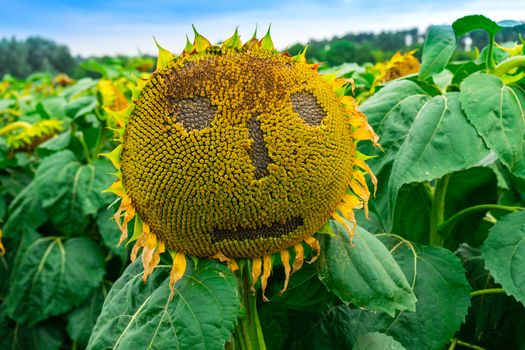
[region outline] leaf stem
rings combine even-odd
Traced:
[[[465,347],[476,350],[488,350],[484,348],[476,345],[465,342],[455,338],[456,344]]]
[[[437,180],[432,200],[431,216],[430,229],[429,241],[430,245],[442,246],[444,241],[444,237],[439,233],[438,227],[442,224],[444,220],[445,202],[448,185],[450,179],[450,175],[448,174],[443,177]]]
[[[525,55],[520,55],[518,56],[514,56],[507,59],[502,62],[495,67],[493,73],[498,76],[502,76],[512,69],[517,67],[524,66],[525,66]]]
[[[479,212],[486,212],[492,210],[500,210],[514,212],[514,211],[525,210],[525,208],[514,206],[510,206],[494,204],[484,204],[482,205],[478,205],[467,208],[464,209],[455,214],[444,222],[438,227],[438,232],[445,236],[445,233],[449,230],[459,221],[465,217],[472,214]]]
[[[491,72],[494,70],[495,64],[493,50],[495,42],[494,34],[489,34],[489,42],[486,63],[487,72]]]
[[[483,295],[494,294],[504,294],[506,293],[504,289],[502,288],[489,288],[487,289],[477,290],[470,293],[471,297],[479,296]]]

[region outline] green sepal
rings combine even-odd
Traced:
[[[205,51],[207,48],[211,47],[211,43],[203,36],[198,33],[194,25],[192,25],[195,37],[193,46],[197,53],[201,53]]]
[[[259,42],[260,46],[264,49],[271,51],[275,50],[274,49],[274,45],[270,34],[271,27],[271,23],[266,34]]]
[[[156,70],[157,71],[164,68],[174,59],[174,55],[172,53],[160,46],[155,37],[154,36],[154,40],[156,45],[158,49],[158,57],[157,61]]]
[[[238,26],[235,30],[234,34],[229,38],[223,42],[222,46],[226,48],[239,50],[240,49],[242,48],[242,43],[238,34]]]

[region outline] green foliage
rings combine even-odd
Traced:
[[[323,235],[321,242],[325,254],[321,255],[318,265],[319,277],[328,289],[339,297],[343,302],[352,304],[372,310],[381,310],[394,317],[396,310],[402,311],[406,310],[415,311],[416,299],[410,285],[398,265],[383,244],[373,235],[359,228],[355,231],[356,236],[350,245],[350,238],[343,226],[335,221],[331,221],[332,236],[328,239]]]
[[[225,344],[230,338],[237,321],[240,307],[239,293],[235,276],[225,265],[212,261],[202,261],[183,278],[176,286],[172,298],[168,284],[170,266],[159,266],[145,284],[142,279],[143,275],[142,263],[138,261],[129,266],[110,291],[104,308],[98,320],[87,349],[111,348],[115,349],[146,348],[203,349],[224,349]]]
[[[233,272],[216,260],[189,261],[185,276],[175,284],[172,296],[168,283],[171,266],[162,261],[145,283],[140,258],[127,267],[130,247],[117,245],[121,234],[114,221],[115,195],[101,192],[114,181],[109,162],[97,156],[114,148],[112,128],[115,122],[106,111],[99,79],[109,82],[129,100],[128,74],[145,77],[153,66],[151,59],[107,58],[84,60],[82,67],[90,76],[58,85],[49,74],[37,73],[22,81],[7,75],[0,83],[0,121],[2,127],[15,124],[32,125],[44,120],[59,120],[62,129],[45,139],[32,139],[24,148],[14,149],[0,135],[0,213],[5,253],[0,260],[0,296],[0,348],[19,349],[186,348],[221,349],[311,349],[457,349],[463,346],[486,349],[525,347],[525,281],[523,276],[525,225],[525,55],[495,44],[515,39],[524,26],[514,21],[495,22],[480,15],[465,17],[448,26],[431,26],[423,46],[420,72],[385,83],[377,78],[379,72],[347,61],[367,62],[389,59],[385,54],[402,48],[407,34],[417,47],[420,34],[415,30],[405,32],[349,35],[332,41],[312,41],[307,56],[338,67],[323,69],[354,80],[355,92],[349,84],[346,93],[357,97],[360,108],[380,138],[381,150],[369,144],[359,145],[361,153],[372,156],[367,162],[378,179],[377,195],[369,201],[369,219],[361,209],[355,212],[358,222],[351,241],[345,226],[332,220],[315,236],[321,242],[321,253],[316,261],[291,274],[286,292],[281,293],[286,274],[279,255],[272,258],[274,268],[266,290],[267,303],[262,301],[259,282],[251,293],[250,261],[239,259],[240,270]],[[65,52],[41,40],[29,40],[26,46],[5,39],[0,44],[0,62],[21,58],[12,72],[21,77],[29,75],[29,45],[40,70],[53,70],[52,54],[62,57]],[[481,53],[464,53],[462,37],[470,36]],[[289,49],[293,53],[303,48],[299,44]],[[306,248],[306,259],[316,254]]]

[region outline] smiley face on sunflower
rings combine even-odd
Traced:
[[[120,145],[107,155],[116,166],[118,180],[108,189],[122,198],[115,217],[122,231],[121,242],[128,239],[128,223],[134,219],[132,260],[141,250],[145,280],[160,261],[160,254],[168,251],[173,259],[170,286],[183,276],[186,266],[186,256],[218,259],[226,262],[234,271],[237,267],[236,259],[250,258],[253,284],[261,278],[263,293],[272,268],[271,256],[279,252],[285,271],[287,284],[290,273],[300,268],[304,260],[304,242],[319,254],[319,244],[313,236],[330,217],[348,226],[354,225],[353,208],[366,207],[369,194],[364,176],[368,172],[375,179],[364,161],[366,157],[356,150],[357,142],[363,140],[377,141],[377,137],[367,123],[365,116],[358,111],[354,99],[344,95],[346,81],[337,79],[335,75],[318,75],[317,65],[307,64],[303,53],[294,57],[275,50],[269,33],[259,41],[255,36],[243,45],[237,33],[220,45],[215,46],[195,31],[195,42],[187,45],[182,54],[176,57],[160,47],[157,69],[148,80],[137,80],[132,103],[125,110],[110,113],[117,121]]]

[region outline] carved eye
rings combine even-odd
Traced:
[[[176,122],[180,123],[187,130],[200,130],[206,128],[211,127],[211,123],[216,113],[216,107],[212,105],[209,99],[202,97],[195,97],[191,99],[184,99],[172,102],[174,110],[173,112]]]
[[[315,126],[319,126],[324,118],[327,116],[325,112],[313,94],[305,92],[299,92],[291,95],[292,108],[294,112],[298,113],[300,118],[304,120],[308,125]]]

